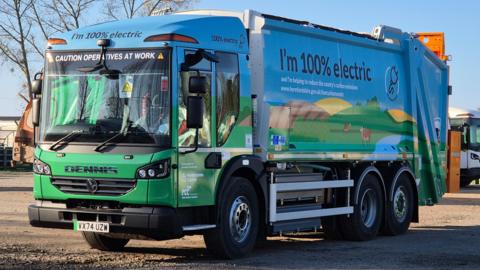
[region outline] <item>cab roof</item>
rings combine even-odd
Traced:
[[[99,39],[108,39],[112,40],[110,48],[143,48],[164,46],[165,42],[161,41],[147,42],[144,40],[151,36],[165,34],[177,34],[187,36],[195,39],[199,43],[178,42],[167,42],[170,46],[174,43],[180,46],[247,53],[248,52],[247,33],[242,23],[239,18],[228,16],[217,16],[182,14],[157,16],[142,17],[133,19],[114,21],[98,24],[80,28],[73,31],[55,35],[51,38],[60,38],[66,41],[67,45],[52,45],[46,49],[61,50],[99,49],[95,42]]]
[[[450,118],[480,118],[480,111],[476,110],[464,109],[452,107],[450,107],[448,112]]]

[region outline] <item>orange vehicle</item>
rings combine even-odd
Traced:
[[[34,130],[32,122],[31,112],[32,102],[25,99],[28,103],[21,118],[16,132],[15,139],[13,147],[12,159],[11,163],[12,167],[23,164],[29,164],[33,163],[34,145]]]
[[[421,32],[416,34],[419,36],[417,38],[424,43],[426,47],[427,47],[435,53],[441,60],[445,61],[449,60],[449,56],[445,54],[445,40],[444,33],[442,32]]]

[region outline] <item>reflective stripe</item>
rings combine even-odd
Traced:
[[[212,229],[216,227],[216,225],[214,224],[197,224],[199,225],[194,225],[184,226],[182,227],[183,231],[192,231],[201,230]]]
[[[251,148],[229,148],[221,147],[217,148],[213,147],[214,148],[198,148],[196,152],[202,153],[219,152],[236,152],[249,153],[253,153],[253,149]],[[195,149],[193,148],[179,148],[179,152],[182,153],[191,150]]]
[[[274,160],[295,159],[318,159],[341,160],[399,160],[413,158],[413,154],[409,153],[403,154],[378,154],[374,153],[370,154],[360,153],[349,153],[333,152],[331,153],[281,153],[275,154],[271,153],[269,156]]]

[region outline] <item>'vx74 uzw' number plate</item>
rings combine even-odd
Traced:
[[[78,221],[74,221],[74,230],[77,231],[97,232],[104,233],[108,233],[109,231],[109,223],[96,222]]]

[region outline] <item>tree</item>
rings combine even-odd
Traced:
[[[26,88],[30,90],[31,89],[30,64],[28,60],[32,50],[29,48],[27,39],[32,35],[32,31],[33,23],[28,20],[26,15],[32,7],[31,1],[17,0],[0,0],[0,50],[3,62],[10,62],[16,66],[24,75],[26,80]],[[32,98],[31,91],[29,91],[29,97]]]
[[[3,62],[7,62],[12,64],[23,73],[25,80],[23,87],[28,93],[29,98],[32,98],[31,87],[32,66],[36,62],[43,63],[43,48],[47,41],[48,37],[55,33],[69,31],[80,27],[81,18],[96,0],[51,0],[47,1],[29,0],[0,0],[0,58]]]
[[[32,7],[33,13],[33,18],[40,27],[45,38],[48,38],[48,34],[59,32],[71,31],[80,27],[81,25],[82,17],[95,2],[100,2],[97,0],[51,0],[49,1],[35,1]],[[41,16],[43,15],[49,15],[47,16]]]
[[[176,11],[190,7],[195,0],[119,0],[105,0],[105,14],[108,18],[113,19],[129,19],[138,16],[143,16],[160,15],[169,14]]]
[[[70,31],[78,28],[85,24],[98,23],[98,18],[87,18],[90,9],[97,8],[104,8],[103,13],[107,15],[108,19],[116,19],[131,18],[137,16],[147,16],[155,14],[167,14],[190,6],[196,0],[0,0],[0,63],[11,63],[15,70],[20,70],[24,77],[23,90],[27,90],[29,98],[32,99],[31,86],[32,68],[38,68],[43,63],[44,47],[49,37],[56,33]]]

